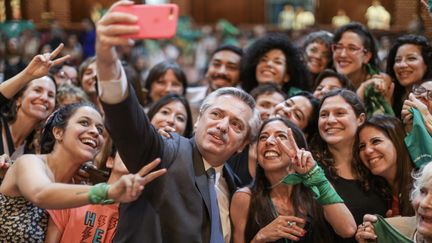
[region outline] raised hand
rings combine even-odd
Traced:
[[[140,195],[146,184],[150,183],[152,181],[162,175],[166,173],[166,169],[161,169],[148,173],[151,171],[160,163],[160,158],[154,160],[150,163],[143,167],[141,169],[138,173],[134,174],[124,175],[108,189],[108,198],[115,200],[117,202],[130,202],[136,200]]]
[[[0,178],[4,178],[4,176],[11,165],[12,164],[12,160],[10,159],[9,155],[5,154],[1,155],[0,156]]]
[[[33,79],[39,78],[47,75],[50,68],[56,65],[58,65],[64,62],[70,58],[70,55],[68,55],[55,59],[59,54],[63,48],[65,44],[60,44],[53,52],[36,55],[30,62],[24,70],[24,73],[29,76]]]
[[[404,102],[401,113],[402,120],[405,126],[406,132],[410,132],[412,128],[412,119],[413,117],[410,111],[409,112],[410,108],[414,108],[418,109],[426,123],[428,123],[429,119],[430,119],[432,114],[429,111],[428,107],[422,102],[412,93],[410,93],[408,99],[404,101]],[[429,131],[429,128],[428,130],[430,134],[432,131]]]
[[[283,141],[279,138],[277,138],[277,143],[280,149],[284,152],[291,158],[291,162],[295,171],[300,174],[304,174],[310,171],[314,167],[316,163],[312,156],[310,152],[303,149],[299,149],[293,136],[292,130],[289,128],[287,133],[288,139]]]
[[[122,35],[133,34],[137,33],[139,31],[139,27],[140,26],[136,25],[137,21],[137,17],[134,15],[126,13],[115,12],[111,11],[117,6],[124,5],[132,5],[135,3],[132,1],[119,1],[112,5],[105,15],[97,22],[96,27],[97,39],[96,44],[96,48],[98,52],[98,57],[105,55],[109,55],[113,51],[111,47],[118,46],[124,46],[133,44],[133,41],[130,39],[122,37]],[[104,53],[105,50],[109,53]]]
[[[172,135],[171,137],[170,132],[176,132],[176,129],[170,126],[165,126],[163,127],[162,127],[158,129],[158,133],[164,137],[168,138],[172,138]]]
[[[301,226],[305,226],[305,220],[301,218],[293,216],[284,216],[280,215],[269,224],[263,228],[257,233],[252,242],[271,242],[276,241],[282,238],[297,241],[303,236],[304,236],[306,232]]]
[[[376,242],[377,237],[374,230],[373,222],[377,222],[377,218],[373,215],[367,214],[365,214],[363,218],[363,223],[358,226],[357,231],[355,235],[355,239],[360,243],[372,243]]]

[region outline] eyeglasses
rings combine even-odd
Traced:
[[[341,44],[333,44],[331,47],[333,52],[336,53],[342,53],[343,50],[345,50],[347,54],[353,55],[357,54],[361,51],[365,52],[366,54],[367,50],[365,48],[356,46],[356,45],[351,44],[347,46],[345,46]]]
[[[417,96],[419,96],[425,93],[426,93],[426,98],[431,101],[432,101],[432,90],[428,90],[422,86],[416,85],[414,85],[412,89],[413,94]]]

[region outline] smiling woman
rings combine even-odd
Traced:
[[[349,237],[353,235],[355,230],[355,223],[353,217],[343,202],[331,186],[309,152],[305,138],[301,130],[285,118],[275,117],[264,122],[260,130],[257,148],[258,161],[256,177],[251,186],[240,189],[233,196],[230,211],[233,224],[234,238],[234,243],[255,242],[285,242],[289,240],[299,242],[334,242],[335,235],[332,230],[342,237]],[[328,185],[326,192],[322,191],[321,197],[332,199],[325,202],[318,197],[313,198],[313,193],[306,179],[315,176],[314,180],[319,180],[321,185]],[[300,179],[296,184],[290,180],[295,177]]]
[[[46,209],[56,209],[76,207],[88,204],[104,204],[116,202],[128,202],[136,199],[140,194],[146,184],[159,175],[163,174],[165,170],[161,170],[154,172],[146,178],[144,176],[158,164],[158,160],[144,167],[136,174],[122,176],[118,181],[111,185],[103,183],[94,186],[80,185],[67,185],[72,182],[72,177],[85,162],[93,160],[94,156],[98,153],[104,141],[103,135],[104,131],[103,120],[100,113],[93,105],[86,103],[79,103],[65,106],[53,113],[47,121],[41,136],[42,155],[27,154],[18,158],[8,171],[0,188],[0,238],[9,242],[40,242],[44,240],[48,219]]]
[[[37,126],[49,116],[55,107],[56,85],[53,79],[47,76],[50,67],[60,64],[69,58],[69,55],[55,59],[62,49],[63,43],[52,52],[35,56],[24,70],[10,79],[3,82],[0,86],[1,127],[2,133],[0,137],[0,153],[8,158],[9,156],[14,160],[20,155],[34,151],[32,134]],[[0,164],[0,174],[2,169],[7,169],[8,165]]]
[[[347,206],[353,215],[358,225],[362,221],[363,215],[367,213],[373,213],[385,215],[388,208],[385,201],[375,187],[370,183],[370,179],[362,175],[358,168],[358,160],[354,152],[357,147],[356,133],[360,125],[364,124],[365,118],[365,108],[357,95],[351,91],[342,89],[331,91],[322,98],[319,110],[318,126],[319,134],[312,145],[315,156],[318,162],[322,165],[335,189],[344,200]]]
[[[359,156],[363,164],[367,169],[367,171],[381,178],[376,185],[382,188],[380,191],[385,192],[386,198],[392,213],[386,216],[411,216],[415,214],[410,202],[410,192],[412,188],[412,180],[411,173],[413,169],[413,164],[410,158],[406,147],[404,143],[405,132],[402,124],[400,120],[395,117],[380,115],[369,119],[360,127],[358,132],[359,140]]]

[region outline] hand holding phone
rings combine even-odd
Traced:
[[[126,38],[139,39],[166,39],[170,38],[174,36],[176,32],[178,16],[178,6],[175,4],[171,4],[149,5],[139,4],[141,5],[120,5],[115,7],[112,11],[115,12],[122,12],[132,14],[138,17],[138,20],[136,24],[140,27],[140,31],[136,34],[123,36]]]

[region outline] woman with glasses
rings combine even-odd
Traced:
[[[323,70],[332,66],[332,58],[331,47],[333,36],[333,34],[327,31],[317,31],[311,33],[306,36],[303,46],[305,62],[308,70],[314,80]]]
[[[372,35],[366,27],[359,23],[353,22],[337,29],[334,36],[332,48],[333,54],[333,61],[336,71],[346,76],[352,83],[357,90],[357,93],[361,98],[364,97],[364,92],[367,86],[371,84],[374,85],[375,90],[382,94],[390,104],[392,95],[392,82],[388,75],[379,71],[378,66],[378,60],[376,43]]]
[[[408,94],[411,92],[413,85],[420,85],[425,80],[432,78],[432,47],[428,42],[427,38],[417,35],[405,35],[398,38],[389,52],[387,64],[387,72],[395,82],[394,98],[393,109],[398,117],[400,116],[404,100],[408,98]]]
[[[431,136],[432,136],[432,80],[430,81],[426,81],[419,85],[414,85],[412,91],[412,92],[404,102],[402,109],[401,115],[405,125],[405,129],[409,132],[411,131],[413,121],[412,120],[413,117],[410,111],[411,108],[417,108],[422,116],[425,126]]]

